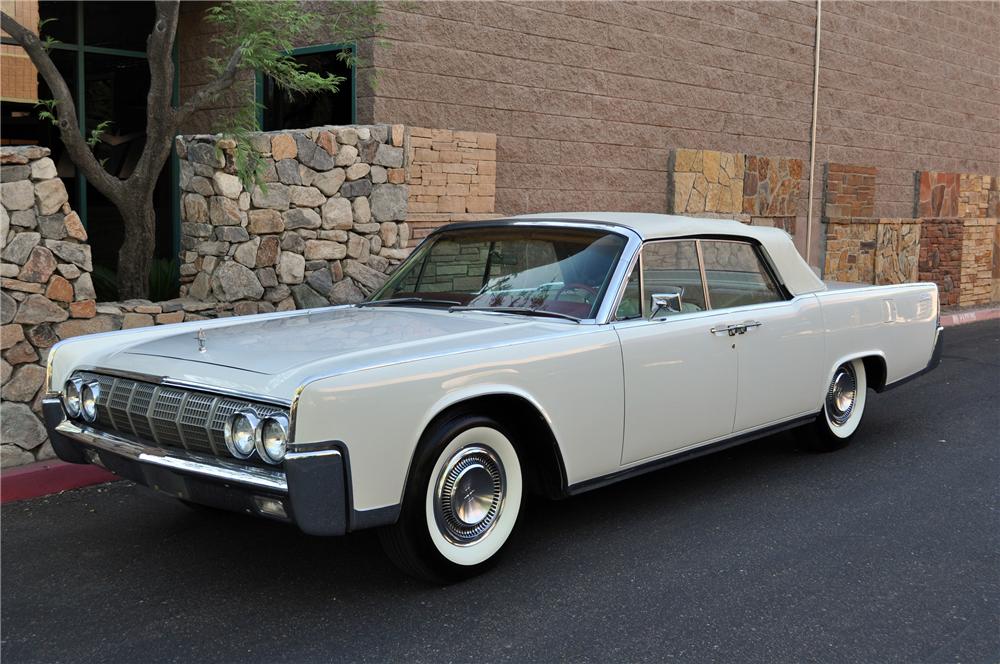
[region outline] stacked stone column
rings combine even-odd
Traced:
[[[89,323],[96,315],[95,293],[91,277],[92,263],[86,232],[79,217],[70,207],[65,186],[59,178],[48,149],[29,146],[0,148],[0,272],[2,279],[0,298],[0,334],[3,410],[0,419],[1,434],[0,461],[4,467],[52,457],[53,453],[46,441],[46,433],[38,417],[45,376],[44,366],[49,350],[59,339],[89,331]]]

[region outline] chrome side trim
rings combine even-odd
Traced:
[[[218,481],[240,484],[251,488],[283,493],[288,493],[286,477],[283,471],[248,466],[199,454],[177,450],[166,450],[146,445],[66,420],[56,426],[56,431],[68,437],[96,448],[131,460],[179,472],[207,478]]]
[[[323,450],[306,452],[291,452],[287,453],[285,459],[288,460],[293,460],[331,456],[342,457],[340,450],[330,449],[327,450]]]

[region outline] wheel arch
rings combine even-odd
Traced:
[[[864,366],[868,387],[879,393],[885,389],[887,373],[887,366],[884,352],[876,349],[856,352],[845,355],[835,360],[828,369],[827,377],[823,386],[824,392],[831,382],[838,367],[845,363],[855,360],[861,360]]]
[[[561,449],[544,409],[529,395],[517,389],[492,388],[488,390],[454,396],[436,404],[421,427],[418,441],[411,454],[406,475],[408,483],[416,455],[430,431],[443,421],[465,414],[474,414],[488,416],[510,429],[514,437],[513,443],[522,459],[522,467],[527,469],[525,483],[531,491],[549,498],[558,498],[566,495],[567,477]]]

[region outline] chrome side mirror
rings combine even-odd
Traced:
[[[664,309],[672,313],[680,313],[682,304],[682,295],[679,291],[674,293],[655,293],[651,295],[651,306],[652,312],[649,318],[655,318],[658,313]]]

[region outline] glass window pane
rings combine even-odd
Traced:
[[[77,39],[77,2],[53,1],[40,1],[39,6],[39,13],[40,21],[44,22],[41,32],[42,38],[51,37],[65,44],[75,44]]]
[[[639,269],[639,262],[637,261],[630,274],[615,316],[615,320],[627,320],[642,317]]]
[[[676,304],[662,308],[656,313],[657,317],[674,313],[687,313],[705,310],[704,292],[698,263],[696,242],[687,240],[656,242],[643,246],[643,303],[645,315],[650,317],[656,308],[652,303],[653,295],[669,295]]]
[[[147,39],[152,30],[155,20],[155,6],[153,2],[124,1],[120,2],[84,2],[84,41],[87,46],[91,46],[145,52]]]
[[[593,318],[625,244],[625,239],[616,234],[585,231],[502,229],[484,229],[444,232],[431,241],[401,267],[394,278],[378,295],[378,299],[433,296],[474,307],[524,307],[562,313],[581,318]]]
[[[764,268],[753,246],[743,242],[717,241],[702,241],[702,247],[709,293],[713,309],[718,309],[783,300],[780,291]]]
[[[314,127],[316,126],[349,124],[353,123],[353,80],[351,67],[336,57],[339,50],[326,51],[295,56],[295,60],[304,65],[307,71],[323,74],[331,73],[344,78],[336,93],[320,93],[311,95],[291,94],[281,88],[269,77],[263,76],[263,127],[265,131]]]
[[[92,131],[100,122],[109,120],[113,122],[109,130],[108,139],[117,145],[121,145],[123,137],[132,137],[128,140],[140,139],[145,132],[146,104],[150,81],[149,68],[147,59],[122,56],[87,54],[84,60],[86,105],[86,133]]]

